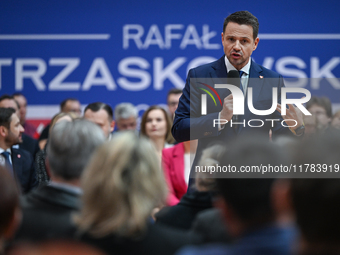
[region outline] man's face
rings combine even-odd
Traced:
[[[5,143],[10,147],[17,144],[22,143],[22,134],[24,131],[24,129],[20,123],[19,117],[15,114],[14,115],[13,113],[11,117],[10,128],[6,137],[5,138]]]
[[[20,120],[21,124],[24,124],[26,120],[27,106],[27,101],[25,97],[20,95],[16,96],[13,98],[18,102],[20,106],[20,111],[19,109],[20,115]]]
[[[325,109],[321,106],[314,104],[307,109],[312,115],[316,117],[318,125],[318,129],[321,130],[327,128],[331,120],[332,119],[328,117]]]
[[[260,38],[253,39],[253,30],[252,26],[248,25],[240,25],[233,22],[229,22],[226,27],[224,32],[221,34],[222,38],[222,43],[224,50],[224,52],[230,63],[238,70],[239,70],[247,64],[252,53],[257,47]]]
[[[131,116],[131,117],[124,119],[120,119],[116,121],[116,124],[118,128],[120,131],[127,130],[136,130],[137,124],[137,119],[135,117]]]
[[[20,115],[19,109],[15,100],[13,99],[5,99],[0,102],[0,107],[5,108],[11,108],[15,109],[17,116],[21,116]]]
[[[79,117],[81,114],[81,106],[79,101],[69,100],[68,100],[65,105],[63,109],[63,112],[68,113],[68,112],[72,112],[76,113]]]
[[[84,114],[84,118],[96,124],[103,130],[105,137],[107,137],[108,138],[110,133],[113,131],[114,127],[114,121],[110,121],[109,118],[108,113],[103,109],[98,110],[100,111],[94,112],[92,110],[88,109]]]
[[[168,105],[169,112],[172,118],[173,118],[176,110],[178,106],[179,100],[182,94],[170,94],[168,97],[167,103]]]

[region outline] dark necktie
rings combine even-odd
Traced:
[[[13,169],[12,165],[10,161],[10,153],[7,151],[5,151],[1,153],[4,157],[5,159],[5,164],[7,168],[8,168],[12,175],[13,175]]]
[[[240,70],[241,71],[237,71],[239,72],[240,80],[240,88],[244,95],[244,92],[241,80],[242,76],[244,72]]]

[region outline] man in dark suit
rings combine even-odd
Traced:
[[[38,141],[35,139],[24,133],[22,133],[22,142],[17,145],[14,146],[15,150],[19,148],[27,151],[32,154],[33,160],[35,160],[35,156],[38,151],[40,150],[39,148]],[[15,109],[16,113],[20,120],[20,107],[19,103],[15,100],[13,96],[10,96],[5,94],[0,97],[0,107],[4,107],[6,108],[10,107],[14,109]],[[21,119],[20,122],[21,124]]]
[[[175,139],[179,142],[195,139],[199,139],[196,157],[193,166],[197,165],[201,152],[207,145],[217,141],[229,141],[236,136],[255,131],[260,131],[268,134],[271,129],[274,137],[279,134],[296,135],[302,135],[304,130],[301,111],[291,105],[285,116],[281,116],[281,89],[284,85],[282,76],[257,64],[251,60],[251,54],[257,47],[259,42],[258,33],[259,24],[257,18],[247,11],[241,11],[229,15],[225,20],[222,34],[222,43],[225,55],[216,61],[190,70],[187,79],[175,116],[172,132]],[[233,116],[233,110],[241,110],[233,108],[233,100],[236,101],[236,97],[227,88],[215,88],[215,84],[227,84],[228,73],[233,70],[239,71],[240,78],[238,86],[243,91],[247,92],[247,88],[252,88],[253,107],[258,110],[276,109],[273,113],[262,116],[252,113],[245,103],[243,115]],[[206,114],[202,113],[204,106],[201,99],[203,94],[209,93],[214,97],[220,99],[220,103],[214,103],[215,99],[207,97]],[[277,109],[272,99],[272,88],[277,89]],[[226,120],[228,124],[224,122],[214,125],[214,120]],[[287,128],[282,125],[283,119],[287,119],[286,125],[295,127]],[[244,94],[247,102],[248,92]],[[248,122],[252,120],[259,120],[261,121]],[[239,124],[230,125],[231,122]],[[267,122],[266,119],[273,119]]]
[[[19,148],[13,148],[13,146],[18,144],[22,142],[22,134],[24,130],[20,123],[19,119],[13,108],[0,108],[0,146],[1,160],[2,164],[7,166],[8,169],[11,173],[19,182],[23,193],[27,193],[38,184],[36,179],[36,175],[32,155],[28,152]]]
[[[101,129],[96,125],[86,120],[77,120],[72,122],[63,121],[55,125],[49,137],[49,142],[47,148],[47,155],[46,164],[51,175],[51,181],[48,185],[42,186],[22,198],[21,205],[23,212],[23,219],[16,238],[18,240],[28,240],[39,241],[44,239],[57,238],[64,238],[71,237],[75,228],[73,226],[71,217],[72,213],[79,209],[81,192],[80,183],[80,177],[92,154],[97,147],[105,141],[104,135]]]

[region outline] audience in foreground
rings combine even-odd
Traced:
[[[172,254],[182,246],[194,241],[183,233],[165,227],[152,224],[150,217],[152,209],[164,202],[166,195],[166,184],[160,168],[160,161],[152,144],[145,137],[138,137],[132,132],[120,132],[115,135],[112,140],[100,147],[96,152],[84,173],[82,180],[83,195],[82,200],[82,210],[76,220],[79,230],[78,236],[83,241],[102,249],[109,254]]]
[[[55,125],[51,131],[47,147],[47,158],[46,163],[51,175],[51,182],[47,185],[41,186],[21,199],[21,206],[23,210],[23,218],[22,223],[16,237],[17,240],[29,240],[38,241],[53,238],[66,238],[72,236],[74,228],[71,220],[71,216],[73,212],[79,209],[79,198],[82,192],[80,186],[80,177],[92,154],[96,147],[103,143],[105,139],[103,132],[97,125],[86,120],[76,120],[72,122],[64,121]]]

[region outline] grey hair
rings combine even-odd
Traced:
[[[72,122],[61,122],[56,124],[53,128],[48,140],[47,151],[47,156],[51,170],[53,174],[66,180],[71,180],[80,178],[81,175],[95,149],[105,141],[105,137],[102,130],[95,124],[87,120],[82,119],[80,120],[76,120]]]
[[[121,119],[127,119],[131,117],[135,117],[136,118],[138,117],[138,113],[136,108],[133,104],[129,103],[119,103],[115,108],[114,112],[115,120],[117,121]]]

